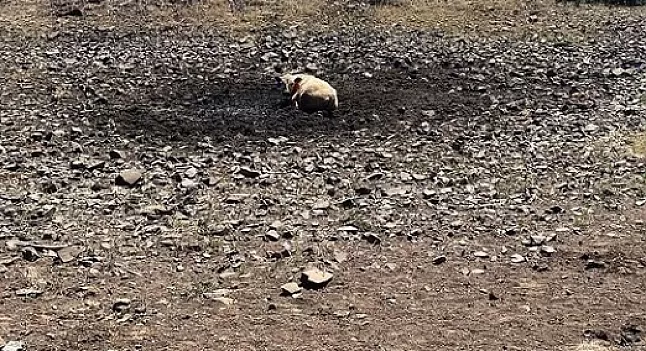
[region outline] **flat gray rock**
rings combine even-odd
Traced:
[[[304,288],[309,289],[317,289],[325,287],[333,278],[333,274],[328,272],[322,271],[316,268],[309,268],[302,272],[301,280]]]
[[[4,346],[1,351],[23,351],[24,349],[24,342],[18,341],[8,341]]]
[[[124,186],[133,186],[140,182],[142,178],[143,173],[135,169],[126,170],[121,172],[117,177],[115,181],[117,185]]]
[[[57,251],[57,255],[61,262],[66,263],[67,263],[71,262],[76,259],[79,254],[83,251],[83,248],[76,246],[71,246],[69,247],[63,248]]]
[[[303,290],[302,289],[298,284],[294,282],[290,282],[285,284],[281,286],[282,294],[285,295],[294,295],[299,293]]]

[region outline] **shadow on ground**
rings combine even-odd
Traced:
[[[328,75],[328,79],[338,90],[340,106],[334,117],[303,113],[280,104],[285,100],[281,92],[274,87],[272,81],[249,77],[232,80],[211,80],[187,77],[166,81],[151,87],[138,87],[136,94],[107,99],[106,103],[96,106],[95,122],[98,128],[109,120],[113,121],[120,134],[182,142],[209,137],[215,141],[224,141],[234,138],[255,139],[276,136],[286,136],[294,139],[324,136],[341,136],[360,129],[391,135],[401,129],[403,123],[438,122],[442,119],[468,117],[476,114],[490,103],[489,99],[476,91],[458,91],[452,90],[464,83],[447,72],[417,72],[414,77],[398,72],[380,73],[371,78],[361,77],[352,79],[336,74]]]

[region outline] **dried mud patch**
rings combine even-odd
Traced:
[[[457,93],[453,90],[460,82],[445,73],[431,76],[423,80],[407,78],[404,72],[384,72],[374,79],[334,76],[328,79],[338,91],[341,105],[332,117],[319,114],[305,114],[283,104],[285,97],[270,82],[254,79],[232,81],[222,80],[210,83],[188,79],[168,82],[167,86],[172,87],[172,91],[155,90],[152,94],[146,96],[146,91],[139,90],[134,101],[122,101],[97,107],[95,123],[111,119],[115,122],[118,132],[127,135],[140,134],[163,140],[179,140],[187,142],[208,137],[213,140],[225,140],[237,137],[244,137],[254,139],[281,136],[286,136],[297,139],[301,138],[348,135],[358,130],[390,134],[402,132],[402,122],[414,125],[428,120],[429,110],[438,121],[448,115],[452,118],[466,117],[483,111],[489,102],[488,97],[475,93]]]

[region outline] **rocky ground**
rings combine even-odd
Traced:
[[[597,22],[595,34],[577,41],[564,37],[460,36],[439,31],[392,27],[380,30],[349,26],[314,32],[270,26],[235,38],[215,29],[192,32],[83,26],[82,19],[76,26],[35,37],[5,30],[0,40],[0,208],[0,344],[6,350],[198,350],[429,350],[562,350],[593,341],[609,349],[644,350],[646,261],[646,166],[645,159],[646,33],[640,11]],[[330,81],[339,91],[341,108],[334,118],[304,114],[280,106],[281,93],[272,87],[276,68],[310,70]]]

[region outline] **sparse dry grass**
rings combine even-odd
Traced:
[[[630,141],[632,152],[635,156],[642,157],[646,157],[646,133],[637,133],[631,137]]]
[[[586,342],[581,344],[567,348],[566,350],[571,351],[616,351],[617,349],[616,347],[612,346],[603,345],[603,344],[596,342]]]
[[[307,23],[307,19],[312,18],[323,19],[319,16],[324,10],[325,1],[319,0],[304,2],[298,2],[294,0],[282,0],[254,1],[249,3],[243,12],[233,12],[227,0],[209,0],[195,5],[160,8],[149,8],[148,13],[151,18],[150,24],[154,26],[158,23],[218,28],[236,32],[245,32],[255,28],[261,28],[272,23],[280,23],[287,26]]]
[[[271,24],[281,24],[286,27],[301,25],[316,29],[349,22],[388,27],[397,24],[408,27],[434,29],[468,35],[498,34],[528,36],[538,34],[557,40],[563,40],[562,35],[569,36],[565,40],[574,41],[588,34],[595,34],[599,25],[610,16],[625,16],[632,13],[644,14],[645,9],[640,7],[625,8],[600,5],[589,5],[555,4],[555,0],[534,0],[530,1],[512,0],[407,0],[382,2],[357,11],[350,11],[342,4],[334,4],[327,0],[298,1],[294,0],[248,0],[243,12],[233,12],[227,0],[203,0],[191,5],[169,5],[165,6],[137,5],[122,6],[123,1],[105,0],[100,5],[88,5],[85,18],[57,18],[50,15],[49,0],[7,0],[0,5],[0,24],[3,28],[28,35],[42,35],[80,20],[95,26],[123,26],[129,24],[151,28],[164,28],[177,26],[211,28],[228,32],[245,32]]]
[[[498,0],[476,1],[460,0],[454,1],[432,0],[409,0],[399,6],[375,6],[375,19],[382,24],[397,23],[421,27],[446,27],[463,26],[476,28],[484,24],[488,21],[499,21],[507,17],[509,22],[514,19],[510,16],[521,11],[526,11],[529,5],[525,1],[513,0]]]
[[[129,1],[106,0],[98,5],[87,4],[84,13],[85,17],[57,17],[52,15],[49,0],[10,0],[0,4],[0,28],[27,36],[41,36],[76,23],[83,23],[97,27],[107,27],[116,26],[120,27],[135,26],[153,29],[160,29],[170,27],[194,27],[213,28],[229,32],[244,32],[270,24],[282,23],[286,26],[302,25],[314,18],[318,25],[326,22],[325,10],[326,0],[315,0],[304,2],[293,0],[262,0],[248,1],[244,11],[233,12],[227,0],[204,0],[192,5],[174,5],[160,6],[131,4],[123,6],[119,5]]]
[[[407,0],[400,6],[375,6],[374,19],[377,23],[388,25],[398,23],[408,27],[441,29],[445,31],[479,35],[502,34],[526,36],[539,35],[549,40],[553,39],[561,41],[564,35],[568,41],[575,41],[590,34],[596,34],[599,26],[607,16],[625,16],[631,13],[644,14],[643,8],[627,8],[585,4],[578,6],[570,4],[556,4],[554,0],[488,0],[484,1],[470,0]]]

